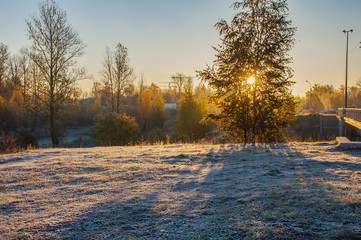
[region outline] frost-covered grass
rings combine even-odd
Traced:
[[[276,145],[260,145],[255,147],[236,145],[179,145],[87,148],[73,149],[44,149],[0,156],[0,239],[68,238],[73,239],[241,239],[245,238],[282,239],[340,239],[361,238],[361,153],[356,151],[341,152],[330,143],[289,143]]]

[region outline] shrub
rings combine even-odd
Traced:
[[[161,143],[165,144],[169,144],[169,136],[160,128],[153,128],[148,134],[147,141],[152,144]]]
[[[189,141],[193,141],[202,138],[206,136],[210,129],[210,125],[203,121],[202,122],[203,116],[203,111],[202,106],[195,98],[194,94],[190,92],[185,92],[179,102],[177,109],[177,116],[176,129],[178,136],[184,140]]]
[[[15,152],[19,151],[20,149],[15,137],[14,137],[13,133],[6,133],[3,131],[1,132],[0,133],[0,154]]]
[[[126,145],[139,140],[139,127],[136,122],[135,118],[130,117],[125,114],[122,115],[114,113],[111,113],[102,119],[91,129],[89,133],[91,137],[97,139],[96,145],[109,146],[117,146]]]
[[[23,127],[16,130],[15,136],[20,147],[26,149],[29,147],[39,147],[38,142],[37,136],[32,132],[28,129]]]

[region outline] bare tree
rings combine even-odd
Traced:
[[[22,91],[24,99],[25,105],[27,101],[27,98],[30,86],[30,80],[31,76],[30,71],[29,57],[26,54],[24,49],[22,49],[18,61],[19,61],[19,65],[21,74],[20,78],[21,78]]]
[[[110,51],[107,47],[103,65],[103,69],[102,74],[106,83],[109,87],[111,92],[112,111],[120,112],[120,105],[122,99],[129,89],[130,86],[134,80],[134,69],[130,65],[128,55],[128,49],[124,46],[122,44],[118,43],[114,52]]]
[[[191,91],[192,85],[193,85],[193,81],[192,77],[188,76],[186,76],[183,74],[178,73],[176,74],[171,76],[172,81],[170,83],[170,88],[175,88],[178,93],[178,98],[181,96],[182,92],[186,91]]]
[[[40,15],[38,17],[34,16],[26,21],[27,25],[28,38],[32,41],[32,47],[26,51],[30,59],[34,62],[41,72],[41,76],[38,80],[42,85],[41,90],[37,96],[46,106],[49,112],[50,133],[53,145],[57,146],[59,143],[59,133],[56,125],[57,115],[64,102],[73,94],[74,84],[79,79],[84,76],[84,69],[75,69],[76,63],[75,58],[83,55],[85,46],[79,38],[78,34],[67,21],[66,12],[59,8],[55,1],[48,0],[39,4]]]
[[[31,129],[34,130],[36,126],[38,118],[41,112],[44,112],[45,105],[38,96],[40,96],[42,91],[43,92],[44,92],[42,88],[43,84],[38,80],[40,79],[42,75],[39,68],[33,62],[29,62],[28,69],[28,81],[26,84],[27,99],[25,103],[26,104],[26,108],[31,117]]]
[[[21,70],[20,61],[20,57],[16,55],[14,55],[9,58],[8,67],[8,78],[11,89],[13,89],[17,86],[21,86]]]
[[[2,89],[4,85],[8,63],[9,56],[8,47],[5,45],[1,43],[0,44],[0,96],[2,93]]]
[[[144,73],[141,73],[139,77],[139,91],[144,91],[146,87],[145,84],[145,80]]]
[[[108,46],[106,49],[103,65],[102,76],[103,74],[105,84],[108,85],[110,91],[111,105],[111,110],[113,113],[114,109],[114,87],[113,68],[114,61],[113,59],[113,55]]]
[[[115,59],[114,66],[115,84],[116,100],[116,110],[119,114],[120,110],[120,105],[121,99],[125,94],[129,86],[134,80],[134,70],[130,65],[128,55],[128,49],[124,46],[122,44],[118,43],[116,47],[115,53],[114,55]]]

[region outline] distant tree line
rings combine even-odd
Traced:
[[[96,141],[97,145],[120,145],[143,142],[195,141],[211,136],[214,129],[218,129],[218,137],[223,136],[233,141],[248,143],[281,141],[285,130],[294,120],[297,104],[290,91],[292,70],[289,66],[293,59],[288,54],[293,45],[295,30],[288,19],[287,0],[246,0],[232,4],[234,9],[239,11],[230,23],[220,19],[216,26],[221,37],[221,43],[216,49],[216,58],[214,65],[198,72],[198,76],[203,82],[194,88],[193,77],[178,73],[171,75],[168,89],[161,89],[155,83],[146,86],[144,76],[136,77],[134,69],[131,65],[127,47],[118,42],[114,48],[106,47],[100,79],[94,81],[91,93],[84,93],[76,84],[77,80],[86,78],[85,69],[77,66],[77,59],[83,55],[86,47],[80,38],[78,33],[67,21],[66,13],[52,0],[47,0],[39,4],[39,14],[26,21],[28,37],[32,44],[29,48],[22,49],[19,54],[11,54],[5,44],[0,45],[0,136],[15,136],[14,131],[29,138],[17,137],[25,142],[37,142],[30,135],[40,137],[50,137],[53,145],[58,146],[64,136],[64,129],[77,126],[92,126],[89,133]],[[176,108],[166,108],[168,102],[175,104]]]
[[[205,109],[210,90],[203,86],[197,88],[197,100],[193,91],[192,78],[179,73],[170,77],[171,83],[168,89],[163,90],[154,84],[144,86],[144,76],[141,77],[138,89],[134,85],[135,78],[134,70],[130,65],[127,48],[121,44],[117,44],[114,50],[106,49],[103,63],[102,80],[94,82],[91,95],[84,93],[74,84],[77,80],[85,77],[85,71],[81,68],[76,68],[75,58],[82,55],[85,47],[77,34],[66,21],[66,15],[54,1],[46,1],[40,5],[40,17],[33,17],[27,22],[28,28],[28,35],[34,44],[28,49],[22,49],[19,55],[12,55],[5,44],[0,44],[0,119],[2,139],[9,139],[19,129],[25,129],[30,133],[35,133],[39,138],[50,136],[54,146],[58,145],[64,135],[64,128],[79,126],[96,126],[91,130],[91,135],[98,139],[99,145],[126,144],[130,141],[162,141],[191,139],[195,140],[205,136],[208,130],[187,131],[187,124],[197,125],[207,113]],[[166,115],[165,101],[177,104],[180,111]],[[122,139],[113,139],[117,128],[121,128],[124,133],[133,127],[133,134],[115,134]],[[166,118],[175,118],[174,126],[165,126]],[[195,116],[181,116],[188,113],[183,111],[194,112]],[[184,100],[184,95],[191,96],[189,100]],[[105,123],[107,130],[101,128]],[[32,140],[35,147],[37,140]],[[105,139],[106,135],[112,140]],[[115,120],[119,121],[111,125]],[[187,120],[187,123],[181,122]]]
[[[71,127],[94,126],[90,132],[91,136],[97,139],[96,143],[101,145],[125,144],[146,141],[151,143],[177,141],[194,141],[211,134],[213,125],[202,121],[212,109],[207,102],[212,94],[211,90],[203,85],[193,87],[193,78],[180,73],[170,76],[170,86],[166,89],[162,89],[153,83],[149,86],[144,84],[144,76],[140,77],[138,86],[133,85],[137,77],[131,74],[120,78],[120,83],[104,74],[102,79],[94,82],[91,93],[85,93],[73,83],[68,86],[68,95],[63,97],[61,102],[57,102],[56,123],[54,131],[58,139],[56,143],[59,144],[64,136],[64,129]],[[51,137],[50,128],[50,116],[49,103],[50,99],[40,98],[41,94],[47,95],[43,92],[48,83],[42,81],[41,71],[37,67],[25,53],[21,51],[20,56],[10,54],[6,45],[1,44],[1,67],[0,100],[0,116],[1,132],[15,137],[17,129],[25,129],[41,138]],[[115,134],[120,128],[122,133],[128,131],[128,126],[134,130],[131,134]],[[165,109],[165,103],[172,103],[174,109]],[[188,80],[179,85],[180,77]],[[116,70],[116,64],[111,69]],[[36,139],[32,145],[36,146]],[[107,65],[104,63],[104,72]],[[113,138],[118,135],[119,139]],[[107,47],[106,56],[109,50]]]
[[[121,119],[130,116],[137,123],[134,127],[138,133],[139,138],[133,137],[131,142],[145,141],[150,143],[176,141],[195,141],[212,133],[216,125],[203,120],[212,110],[208,103],[209,99],[212,94],[211,90],[203,85],[199,85],[194,90],[193,83],[193,78],[179,73],[171,76],[169,88],[163,90],[153,83],[149,86],[144,85],[144,76],[140,76],[139,85],[137,88],[129,82],[127,88],[132,90],[122,95],[120,107],[119,111],[112,111],[112,95],[107,81],[95,82],[93,88],[93,95],[95,99],[99,99],[99,103],[102,107],[98,107],[99,112],[94,115],[101,116],[106,119],[110,114],[112,119],[117,112],[116,118]],[[92,136],[97,138],[96,129],[105,127],[101,120],[95,127],[92,132]],[[165,103],[172,103],[174,108],[169,109],[165,109]],[[188,80],[179,85],[180,78]],[[111,136],[110,132],[115,129],[110,126],[107,130]],[[107,145],[115,140],[104,143]]]
[[[53,146],[58,146],[64,136],[64,129],[69,127],[84,126],[94,126],[90,132],[92,136],[98,139],[97,143],[101,145],[126,144],[130,142],[150,141],[154,142],[159,141],[195,140],[205,136],[210,129],[191,131],[187,128],[205,124],[200,122],[207,114],[206,109],[210,90],[202,85],[196,88],[197,96],[193,90],[193,78],[178,73],[170,77],[170,84],[168,89],[160,89],[155,83],[147,87],[144,83],[144,76],[140,76],[138,88],[134,84],[136,79],[128,54],[128,49],[119,42],[114,49],[106,48],[103,63],[102,77],[99,81],[95,81],[91,93],[85,93],[75,84],[77,80],[86,78],[85,68],[77,67],[76,59],[84,54],[85,44],[80,40],[78,32],[67,22],[66,12],[61,9],[55,1],[44,1],[39,4],[39,16],[33,16],[26,21],[28,37],[32,43],[31,47],[22,49],[19,54],[12,54],[4,43],[0,43],[0,144],[8,142],[14,145],[9,139],[16,138],[18,132],[22,135],[16,139],[26,142],[33,146],[37,145],[36,137],[43,138],[50,136]],[[167,113],[165,106],[165,102],[177,104],[177,108]],[[111,140],[103,138],[107,136],[101,126],[105,124]],[[181,116],[190,112],[195,116]],[[116,128],[120,128],[122,132],[127,134],[119,134]],[[166,121],[172,119],[171,124],[166,126]],[[114,139],[114,133],[122,139]],[[24,136],[31,135],[24,140]]]
[[[305,97],[299,98],[300,106],[301,110],[309,110],[311,109],[317,111],[323,111],[328,109],[332,109],[336,110],[344,106],[345,98],[345,89],[343,85],[341,87],[337,88],[331,85],[326,85],[314,84],[310,90],[306,92]],[[348,87],[348,107],[361,107],[361,80],[356,82],[355,86]]]

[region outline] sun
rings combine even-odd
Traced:
[[[255,79],[252,75],[251,77],[247,79],[248,84],[253,85],[255,83]]]

